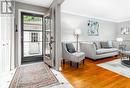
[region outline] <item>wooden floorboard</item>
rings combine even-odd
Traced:
[[[130,79],[113,72],[110,71],[100,67],[95,64],[97,64],[109,61],[116,59],[118,59],[118,57],[110,57],[112,58],[107,58],[95,61],[91,60],[86,58],[85,61],[85,62],[84,66],[82,62],[79,67],[79,68],[74,67],[70,66],[68,62],[67,62],[63,65],[62,66],[62,73],[68,80],[72,85],[75,88],[130,88]]]

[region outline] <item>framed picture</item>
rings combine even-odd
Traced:
[[[122,27],[121,29],[121,33],[122,35],[126,35],[129,34],[129,28],[127,27]]]
[[[99,30],[98,32],[99,28],[99,23],[95,21],[91,20],[89,20],[88,23],[88,36],[98,36],[99,34]]]

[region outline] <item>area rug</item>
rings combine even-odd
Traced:
[[[37,62],[39,63],[35,63],[22,66],[17,69],[12,81],[9,88],[41,88],[45,87],[49,85],[57,85],[59,83],[57,79],[46,64],[42,62]]]
[[[130,68],[125,66],[121,64],[121,59],[118,59],[111,61],[99,64],[96,65],[99,66],[105,69],[109,70],[118,74],[124,76],[128,78],[130,78]]]

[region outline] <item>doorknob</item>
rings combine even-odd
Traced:
[[[50,44],[54,43],[56,41],[50,41]]]
[[[50,41],[49,45],[50,47],[53,42],[54,44],[54,41]]]
[[[5,46],[5,44],[2,45]]]

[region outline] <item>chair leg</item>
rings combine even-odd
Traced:
[[[70,61],[70,66],[72,66],[72,61]]]
[[[79,67],[79,63],[77,61],[76,65],[77,63],[77,69]]]
[[[85,60],[84,58],[83,61],[83,65],[85,61]]]
[[[65,59],[63,59],[63,66],[65,63]]]

